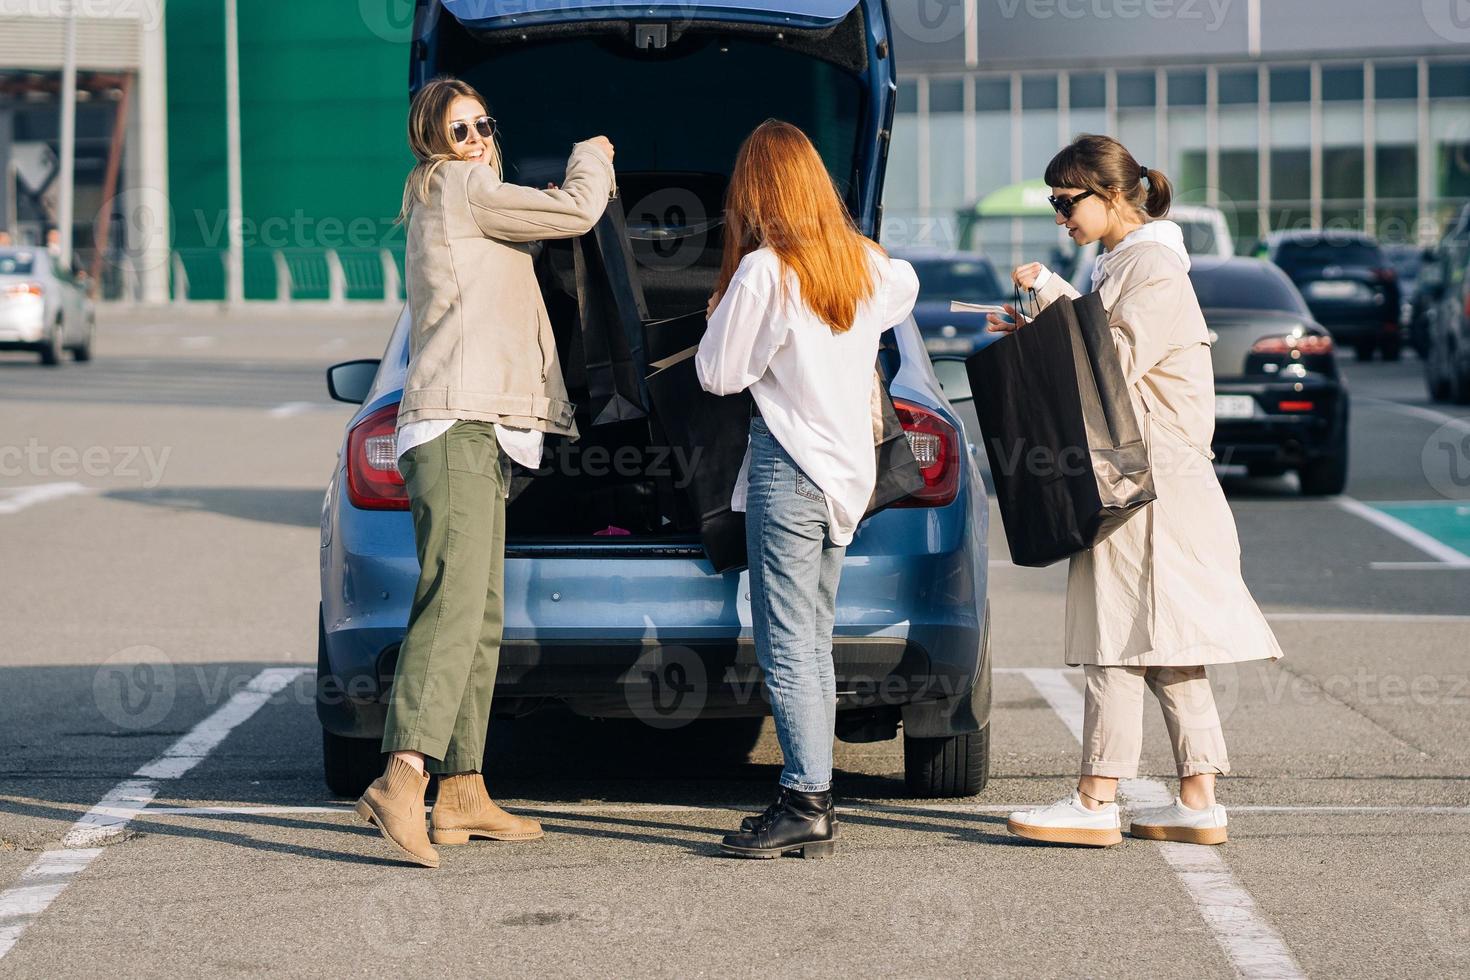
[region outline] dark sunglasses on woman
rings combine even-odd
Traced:
[[[495,131],[495,120],[490,115],[483,115],[473,120],[473,126],[482,139],[490,139]],[[471,124],[461,120],[456,120],[451,123],[450,134],[454,144],[463,143],[468,139]]]
[[[1065,219],[1071,219],[1072,211],[1076,203],[1092,195],[1095,191],[1085,190],[1077,194],[1065,197],[1049,196],[1048,200],[1054,210]]]

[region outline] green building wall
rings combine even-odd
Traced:
[[[381,248],[391,249],[401,270],[403,229],[392,224],[412,157],[406,146],[408,19],[413,4],[399,0],[332,3],[312,0],[297,4],[239,3],[242,192],[246,299],[272,299],[277,297],[274,253],[279,250],[290,264],[296,300],[328,297],[326,251],[335,248],[343,263],[351,298],[382,298]],[[173,242],[186,266],[190,299],[223,299],[227,207],[223,0],[169,0],[166,6],[170,199],[173,210]]]

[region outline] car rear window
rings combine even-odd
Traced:
[[[928,259],[911,261],[920,282],[920,299],[929,301],[954,300],[973,302],[993,301],[1002,297],[1004,293],[992,263],[982,259]]]
[[[19,254],[0,254],[0,275],[28,275],[32,273],[34,263],[32,257],[27,253]]]
[[[1201,308],[1267,310],[1309,315],[1305,302],[1294,285],[1277,270],[1265,264],[1245,263],[1231,263],[1213,267],[1191,269],[1189,275]]]
[[[1356,239],[1340,240],[1319,239],[1306,241],[1284,241],[1278,249],[1277,262],[1283,266],[1317,266],[1338,265],[1380,267],[1386,264],[1381,249],[1376,243]]]
[[[1219,249],[1214,226],[1210,223],[1185,220],[1176,222],[1180,225],[1186,249],[1191,255],[1199,254],[1206,255],[1218,254]]]

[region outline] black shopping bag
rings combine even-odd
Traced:
[[[1075,300],[1063,297],[1048,305],[1033,321],[969,357],[966,366],[1013,563],[1024,566],[1043,567],[1098,544],[1156,496],[1148,456],[1099,294],[1094,292]]]
[[[694,358],[697,344],[652,365],[656,370],[646,378],[655,420],[675,453],[689,468],[679,476],[693,508],[699,516],[701,543],[716,572],[735,570],[747,565],[744,512],[732,511],[730,501],[747,448],[752,396],[747,391],[719,397],[704,390],[698,379]],[[923,477],[885,385],[878,384],[883,408],[883,431],[874,448],[878,467],[877,482],[865,517],[922,488]]]
[[[591,231],[573,241],[574,270],[590,416],[593,425],[646,417],[648,402],[643,378],[647,372],[643,326],[649,315],[628,243],[625,218],[620,200],[612,199]]]

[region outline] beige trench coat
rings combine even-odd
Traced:
[[[1239,544],[1234,519],[1213,468],[1214,382],[1207,328],[1183,262],[1167,245],[1145,240],[1113,255],[1099,289],[1149,454],[1157,497],[1096,546],[1073,556],[1069,562],[1065,624],[1065,662],[1071,665],[1190,666],[1282,657],[1283,652],[1241,577]],[[1037,293],[1042,305],[1078,292],[1054,274]]]

